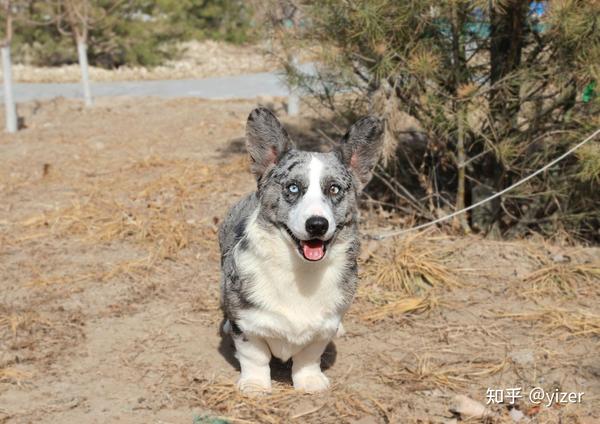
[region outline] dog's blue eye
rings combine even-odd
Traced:
[[[289,192],[295,194],[299,192],[299,188],[297,184],[290,184],[287,188]]]
[[[335,195],[337,195],[341,190],[340,186],[335,184],[332,184],[329,190],[330,194]]]

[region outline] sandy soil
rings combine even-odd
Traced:
[[[361,290],[345,321],[346,334],[331,345],[323,361],[334,388],[319,396],[293,393],[288,365],[273,363],[276,385],[272,395],[256,399],[239,397],[233,386],[237,372],[230,341],[219,334],[219,262],[215,230],[228,205],[253,188],[241,139],[245,121],[255,102],[212,102],[196,100],[102,99],[91,110],[64,99],[21,106],[26,128],[15,135],[0,136],[0,422],[173,423],[214,423],[217,415],[233,422],[271,422],[436,423],[453,422],[454,395],[465,395],[485,405],[487,389],[522,387],[524,396],[533,387],[586,393],[581,403],[538,407],[523,397],[516,405],[531,423],[600,423],[600,365],[598,354],[600,335],[600,250],[536,240],[500,242],[433,232],[386,243],[365,242],[361,268]],[[391,216],[372,202],[365,202],[363,214],[365,232],[404,222],[402,218]],[[306,118],[284,119],[295,137],[314,135]],[[512,422],[507,403],[490,406],[491,422]]]
[[[235,45],[228,43],[210,40],[204,41],[194,41],[182,43],[179,47],[181,54],[177,59],[168,61],[163,65],[151,68],[126,66],[112,70],[95,67],[90,67],[90,78],[92,82],[113,81],[157,80],[170,79],[192,79],[245,74],[270,71],[281,68],[274,57],[267,54],[267,46],[251,45]],[[39,67],[21,64],[14,64],[13,69],[13,77],[16,82],[30,83],[53,82],[79,82],[81,78],[80,68],[77,64],[58,67]],[[0,69],[0,78],[2,73]]]

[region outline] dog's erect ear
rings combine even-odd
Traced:
[[[246,146],[252,161],[251,169],[257,180],[272,166],[276,164],[283,154],[294,147],[292,142],[283,126],[271,111],[262,107],[253,110],[248,117],[246,128]]]
[[[359,191],[369,182],[372,176],[372,171],[380,157],[383,145],[383,137],[381,137],[384,127],[383,122],[378,118],[367,116],[354,123],[343,138],[340,148],[343,162],[352,170],[357,177],[360,183]]]

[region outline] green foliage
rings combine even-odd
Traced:
[[[476,193],[497,191],[534,171],[600,126],[600,102],[584,90],[600,78],[600,2],[581,0],[559,0],[541,3],[547,8],[541,16],[530,12],[530,3],[519,0],[486,1],[448,0],[327,0],[304,2],[305,25],[291,35],[288,44],[300,42],[307,46],[320,45],[322,66],[317,77],[304,75],[289,67],[290,81],[312,91],[324,104],[347,117],[373,110],[387,118],[386,147],[390,173],[396,181],[388,181],[411,189],[422,203],[415,213],[427,219],[449,211],[462,200],[467,205],[477,200]],[[471,225],[485,231],[493,229],[512,234],[541,231],[551,234],[564,227],[577,236],[600,239],[600,233],[591,229],[600,227],[600,192],[597,188],[598,157],[596,147],[562,163],[524,188],[507,196],[491,211],[492,228],[484,228],[472,218]],[[408,201],[384,189],[377,193],[403,208]],[[459,192],[459,167],[466,165],[466,193]],[[402,122],[408,116],[418,123],[417,128],[408,128]]]
[[[167,16],[168,25],[173,28],[177,28],[178,36],[186,39],[193,38],[199,39],[208,38],[227,41],[234,43],[243,43],[249,38],[251,27],[252,11],[246,2],[242,0],[157,0],[154,14]]]
[[[155,66],[176,55],[175,42],[197,39],[214,39],[237,43],[247,42],[252,35],[252,9],[242,0],[97,0],[90,2],[92,9],[88,40],[89,61],[93,65],[110,68],[125,65]],[[73,47],[73,39],[61,32],[55,23],[57,10],[52,2],[33,2],[26,14],[28,24],[23,24],[15,31],[14,46],[17,60],[40,65],[57,65],[77,62],[77,54]],[[63,20],[62,29],[66,26]]]

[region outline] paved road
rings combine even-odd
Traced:
[[[195,97],[211,99],[246,98],[254,98],[258,96],[288,96],[288,89],[284,82],[282,74],[278,72],[266,72],[253,74],[190,80],[131,81],[92,83],[91,88],[93,97],[116,96],[147,96],[170,97]],[[64,97],[73,98],[82,97],[82,89],[80,83],[20,83],[14,85],[14,93],[16,102]],[[301,65],[301,69],[309,73],[313,72],[314,66],[310,64]],[[4,91],[0,88],[0,100],[4,99]]]

